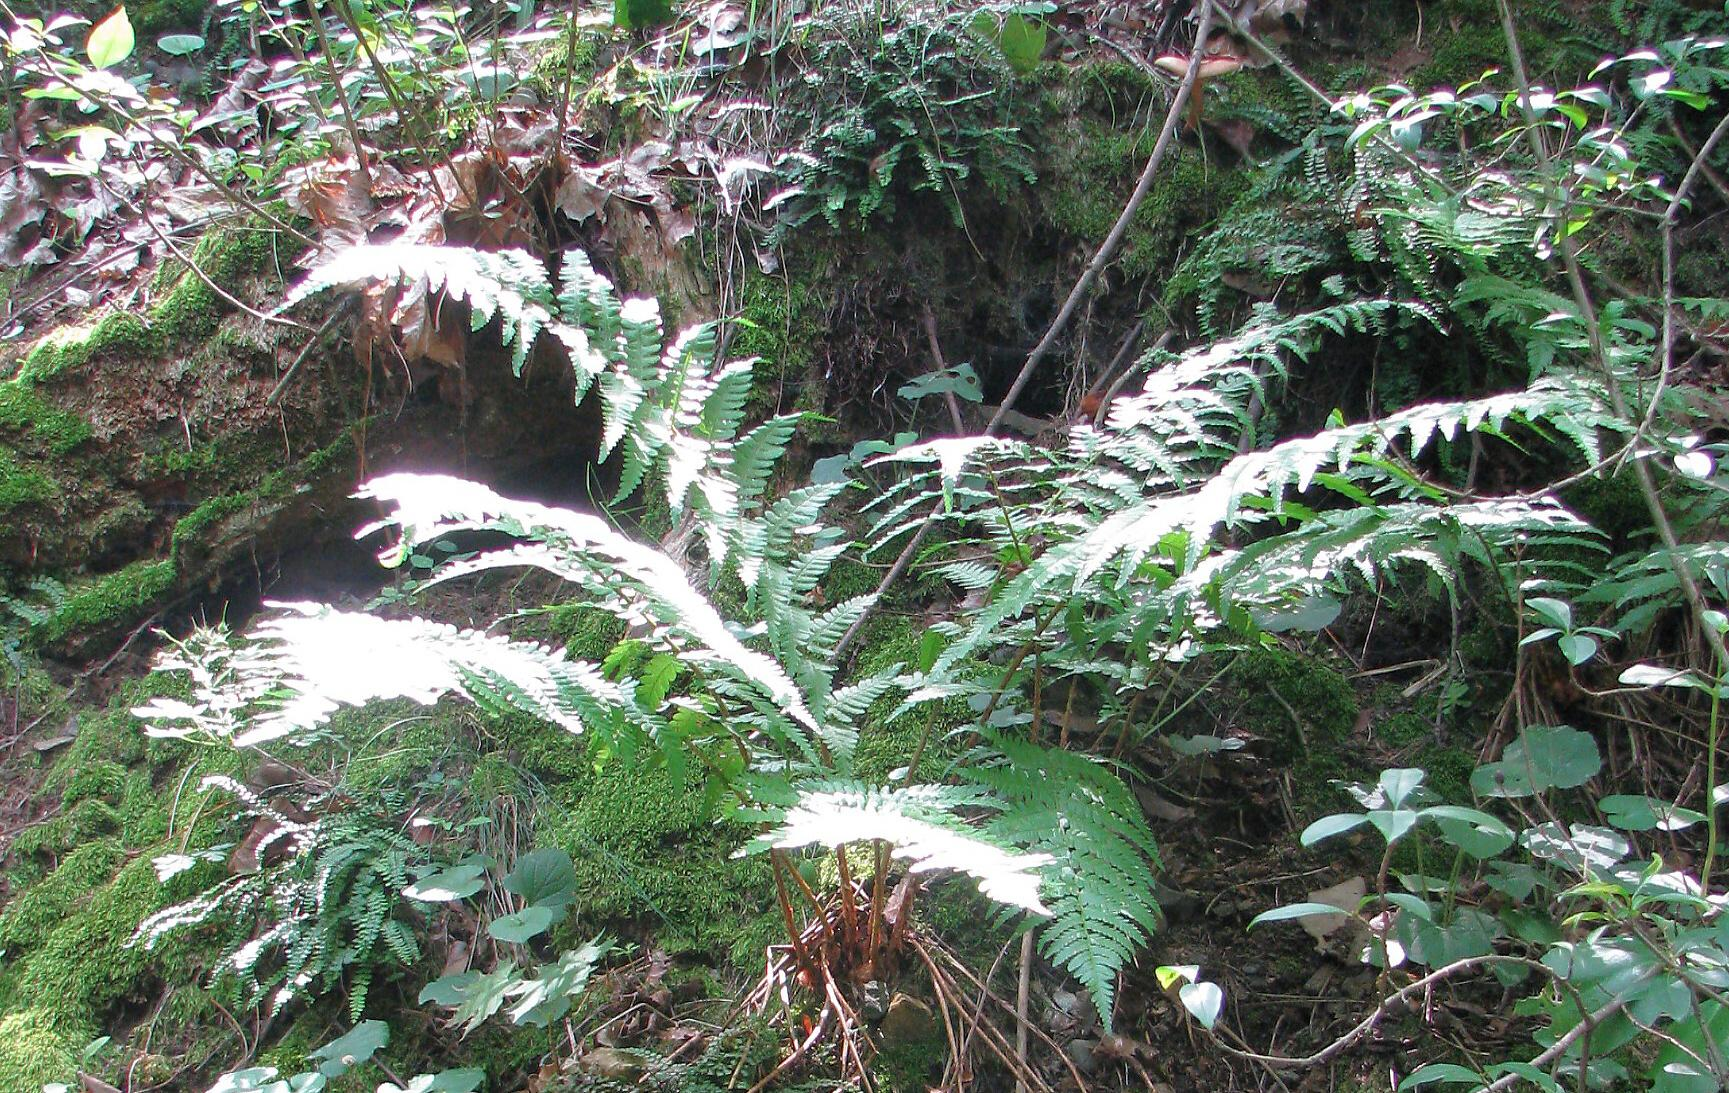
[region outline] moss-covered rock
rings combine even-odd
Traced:
[[[737,826],[717,823],[717,800],[697,770],[680,774],[637,758],[604,757],[596,742],[585,743],[588,770],[581,776],[548,786],[551,800],[540,816],[541,842],[565,848],[578,864],[578,909],[584,919],[627,929],[647,927],[666,951],[709,956],[726,952],[741,967],[760,962],[763,946],[783,932],[778,916],[765,910],[774,906],[766,858],[733,859],[731,854],[749,835]]]
[[[0,1088],[26,1093],[34,1093],[48,1082],[73,1082],[82,1049],[91,1038],[89,1028],[65,1025],[44,1009],[26,1009],[9,1013],[0,1019]]]

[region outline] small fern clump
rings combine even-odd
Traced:
[[[226,792],[252,826],[230,862],[239,872],[192,899],[158,911],[140,923],[131,943],[150,948],[169,932],[214,922],[227,930],[229,945],[211,972],[211,988],[230,990],[243,1006],[266,1002],[273,1015],[292,1003],[346,986],[351,1017],[359,1021],[380,966],[414,967],[422,954],[401,897],[412,869],[426,861],[426,853],[395,826],[360,811],[321,811],[339,802],[313,800],[311,814],[265,799],[234,779],[212,775],[201,788]],[[219,850],[193,855],[169,855],[157,861],[158,875],[164,879],[195,864],[198,858],[223,857]]]

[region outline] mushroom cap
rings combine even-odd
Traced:
[[[1244,58],[1233,54],[1222,53],[1204,55],[1197,73],[1197,79],[1210,79],[1237,71],[1244,66]],[[1153,59],[1152,64],[1158,70],[1180,77],[1186,73],[1190,64],[1190,58],[1179,54],[1163,54]]]

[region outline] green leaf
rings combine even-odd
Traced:
[[[1173,986],[1179,983],[1192,983],[1197,981],[1199,976],[1199,965],[1162,965],[1155,968],[1155,975],[1161,990],[1168,990]]]
[[[485,867],[477,863],[463,863],[442,870],[421,879],[403,889],[403,896],[425,902],[449,902],[464,899],[479,892],[484,885]]]
[[[85,48],[91,64],[98,69],[106,69],[124,60],[132,53],[135,46],[135,35],[125,9],[122,5],[94,27],[87,38]]]
[[[1312,917],[1344,915],[1348,913],[1335,905],[1313,902],[1303,902],[1282,906],[1262,913],[1250,921],[1248,928],[1251,929],[1263,923],[1273,922]]]
[[[1470,856],[1482,860],[1498,856],[1515,842],[1515,833],[1498,819],[1476,810],[1454,806],[1433,806],[1422,811],[1424,818],[1432,818],[1446,840]]]
[[[1369,812],[1366,816],[1367,821],[1380,832],[1388,844],[1394,843],[1415,828],[1419,819],[1419,812],[1409,809],[1376,809]]]
[[[1651,1093],[1716,1093],[1724,1087],[1717,1076],[1704,1072],[1693,1055],[1710,1060],[1713,1047],[1729,1042],[1729,1007],[1714,1001],[1702,1001],[1699,1006],[1700,1020],[1677,1023],[1669,1030],[1681,1046],[1667,1042],[1659,1052],[1647,1076],[1652,1080]]]
[[[1310,847],[1323,840],[1355,829],[1368,821],[1368,817],[1362,814],[1338,814],[1318,819],[1306,827],[1299,838],[1303,847]]]
[[[1577,666],[1589,661],[1596,653],[1599,646],[1595,638],[1582,633],[1574,633],[1561,636],[1557,641],[1557,646],[1570,664]]]
[[[1485,1084],[1483,1078],[1478,1072],[1457,1064],[1433,1063],[1423,1065],[1400,1082],[1397,1088],[1400,1093],[1426,1085],[1439,1082],[1450,1083],[1458,1083]]]
[[[157,41],[158,48],[164,52],[174,56],[185,56],[203,49],[206,43],[203,37],[193,34],[173,34],[159,37]]]
[[[1336,620],[1342,609],[1341,602],[1331,596],[1315,595],[1306,597],[1290,607],[1277,610],[1252,612],[1258,627],[1270,633],[1296,631],[1314,633],[1324,629]]]
[[[352,1069],[369,1061],[389,1041],[389,1028],[386,1022],[379,1020],[369,1020],[356,1025],[351,1031],[326,1045],[308,1053],[309,1058],[320,1061],[319,1073],[327,1078],[340,1077]]]
[[[518,858],[512,870],[503,880],[503,887],[520,898],[526,905],[565,906],[575,898],[576,877],[574,865],[568,853],[555,847],[535,850]]]
[[[553,906],[542,904],[534,904],[517,912],[490,920],[487,924],[487,933],[495,939],[510,943],[524,943],[548,929],[566,914],[566,905]]]
[[[570,1008],[571,997],[584,989],[598,963],[611,948],[611,943],[598,938],[578,949],[567,951],[555,962],[542,966],[537,977],[512,987],[512,994],[519,998],[508,1013],[514,1023],[541,1027],[563,1016]]]
[[[1426,776],[1424,771],[1418,768],[1395,768],[1383,771],[1378,780],[1378,784],[1385,794],[1387,804],[1393,808],[1400,808],[1422,783]]]
[[[1599,807],[1611,825],[1624,831],[1681,830],[1706,819],[1701,813],[1674,805],[1667,801],[1640,795],[1613,795],[1598,801]]]
[[[423,1004],[430,1002],[455,1008],[454,1020],[463,1027],[464,1033],[470,1032],[500,1009],[510,989],[521,978],[513,965],[502,963],[491,972],[484,974],[474,971],[445,976],[424,988],[418,999]]]
[[[267,1084],[274,1082],[279,1072],[275,1067],[264,1066],[248,1068],[222,1074],[206,1093],[255,1093],[265,1088]]]
[[[378,1093],[475,1093],[486,1080],[486,1072],[478,1067],[443,1071],[432,1075],[418,1075],[411,1079],[405,1087],[386,1082],[378,1086]]]
[[[1518,739],[1506,748],[1500,761],[1483,765],[1473,772],[1470,785],[1480,796],[1503,797],[1526,797],[1554,788],[1575,788],[1590,780],[1601,769],[1601,757],[1595,741],[1589,734],[1564,726],[1531,726],[1522,731]]]
[[[1562,631],[1572,630],[1572,610],[1570,605],[1564,601],[1547,597],[1530,597],[1525,602],[1526,606],[1550,625]]]

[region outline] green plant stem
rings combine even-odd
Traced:
[[[339,73],[335,67],[335,60],[323,24],[323,12],[317,0],[308,0],[309,19],[318,41],[332,89],[341,109],[354,149],[357,165],[366,188],[369,194],[375,190],[370,163],[353,110]]]
[[[1633,457],[1630,464],[1641,498],[1665,549],[1665,554],[1699,629],[1712,653],[1719,687],[1723,671],[1729,667],[1729,649],[1722,634],[1711,623],[1711,605],[1679,552],[1680,542],[1670,520],[1647,460]],[[1572,295],[1586,327],[1592,357],[1603,377],[1605,390],[1615,413],[1630,420],[1629,409],[1603,342],[1597,313],[1583,275],[1572,236],[1557,232],[1556,251],[1561,255]],[[1536,124],[1536,116],[1531,104],[1531,85],[1520,47],[1514,15],[1509,0],[1496,0],[1518,87],[1519,103],[1527,121],[1525,133],[1532,152],[1543,171],[1560,224],[1566,224],[1566,192],[1558,178]],[[1681,203],[1698,172],[1690,169],[1664,216],[1665,234],[1670,234]],[[1709,823],[1714,817],[1714,773],[1707,778],[1705,810]],[[1667,315],[1674,301],[1666,297],[1663,354],[1666,360],[1671,350],[1666,342],[1671,332]],[[1714,771],[1716,744],[1716,719],[1713,715],[1708,763]],[[1712,147],[1729,125],[1729,117],[1718,126],[1706,148]],[[1707,850],[1707,865],[1715,848],[1715,832],[1708,829],[1712,844]],[[1703,892],[1709,893],[1707,878],[1702,877]]]
[[[1709,896],[1719,838],[1718,822],[1717,783],[1718,752],[1721,726],[1721,691],[1723,684],[1723,667],[1720,663],[1718,676],[1711,690],[1710,713],[1707,735],[1705,806],[1707,847],[1701,870],[1701,895]]]

